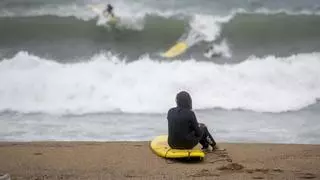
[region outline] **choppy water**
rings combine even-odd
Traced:
[[[320,143],[319,127],[320,67],[320,1],[243,1],[234,0],[222,1],[146,1],[142,0],[133,2],[124,0],[112,2],[115,7],[115,12],[121,20],[117,27],[105,27],[103,17],[97,17],[87,6],[89,2],[72,0],[68,1],[12,0],[2,0],[0,4],[0,112],[0,140],[147,140],[158,134],[165,133],[167,127],[165,113],[174,103],[174,95],[181,90],[186,90],[191,93],[199,120],[207,123],[221,141],[253,141],[295,143]],[[185,40],[191,46],[184,55],[169,60],[159,56],[178,40]],[[206,50],[212,46],[216,48],[208,53],[222,56],[207,57]]]

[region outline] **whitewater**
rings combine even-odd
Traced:
[[[181,90],[187,90],[192,96],[194,109],[200,122],[206,123],[219,141],[238,142],[309,143],[320,143],[320,126],[318,122],[320,115],[320,36],[319,3],[313,0],[286,3],[269,1],[202,1],[197,3],[190,1],[178,2],[138,1],[129,3],[125,0],[121,0],[112,2],[121,21],[115,29],[104,26],[105,19],[96,15],[86,6],[90,3],[101,3],[101,1],[52,1],[44,2],[36,0],[20,1],[11,1],[3,0],[0,4],[0,141],[75,140],[117,141],[122,140],[148,140],[157,135],[167,133],[166,114],[169,108],[175,106],[174,96]],[[176,41],[185,41],[190,47],[185,54],[172,59],[163,59],[160,54],[173,45]]]
[[[117,111],[135,113],[164,113],[169,107],[174,105],[172,98],[179,90],[187,90],[193,95],[195,108],[200,109],[220,108],[227,109],[241,109],[262,112],[276,112],[295,111],[316,103],[320,95],[320,53],[300,54],[284,58],[270,56],[263,58],[251,57],[242,63],[234,65],[219,65],[207,62],[198,62],[192,59],[185,61],[177,59],[167,62],[155,61],[146,56],[136,61],[128,63],[111,54],[100,54],[91,58],[86,62],[74,64],[60,64],[51,60],[43,59],[25,52],[20,52],[14,58],[3,60],[0,65],[1,102],[0,111],[9,110],[27,113],[35,112],[54,113],[68,113],[79,114]]]

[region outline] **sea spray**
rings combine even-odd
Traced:
[[[270,56],[262,58],[252,57],[242,63],[233,65],[219,65],[208,62],[198,62],[192,59],[185,61],[176,60],[168,62],[156,61],[147,56],[133,62],[127,63],[117,57],[110,54],[98,54],[84,63],[68,64],[61,64],[29,54],[25,52],[20,52],[11,59],[2,60],[0,64],[0,111],[9,110],[24,112],[69,113],[75,114],[118,111],[140,113],[164,112],[175,103],[171,99],[179,90],[187,90],[193,95],[195,106],[199,109],[217,108],[230,109],[243,109],[262,112],[272,112],[295,111],[315,103],[320,96],[320,53],[314,53],[293,55],[289,57],[281,58]]]

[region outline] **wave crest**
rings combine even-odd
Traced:
[[[174,106],[174,98],[176,93],[181,90],[186,90],[190,92],[194,100],[194,106],[198,109],[216,108],[233,109],[242,109],[263,112],[272,112],[295,111],[313,104],[320,96],[320,53],[300,54],[284,58],[270,56],[263,58],[251,57],[247,60],[237,65],[221,65],[205,62],[198,62],[194,60],[165,62],[156,61],[146,56],[132,63],[128,63],[111,54],[100,54],[93,57],[86,63],[68,64],[61,64],[31,55],[26,52],[20,52],[15,57],[1,61],[0,66],[0,111],[10,110],[28,113],[33,112],[84,114],[88,113],[118,111],[140,113],[166,112],[169,107]]]

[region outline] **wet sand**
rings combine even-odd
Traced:
[[[61,180],[64,179],[99,179],[103,180],[114,179],[227,179],[320,179],[320,145],[293,145],[271,144],[236,144],[230,143],[220,144],[220,147],[225,148],[225,151],[218,151],[207,153],[204,161],[179,161],[163,159],[155,155],[149,147],[149,142],[30,142],[26,143],[12,142],[0,142],[0,174],[9,173],[12,180],[17,179],[30,179],[34,180],[57,179]]]

